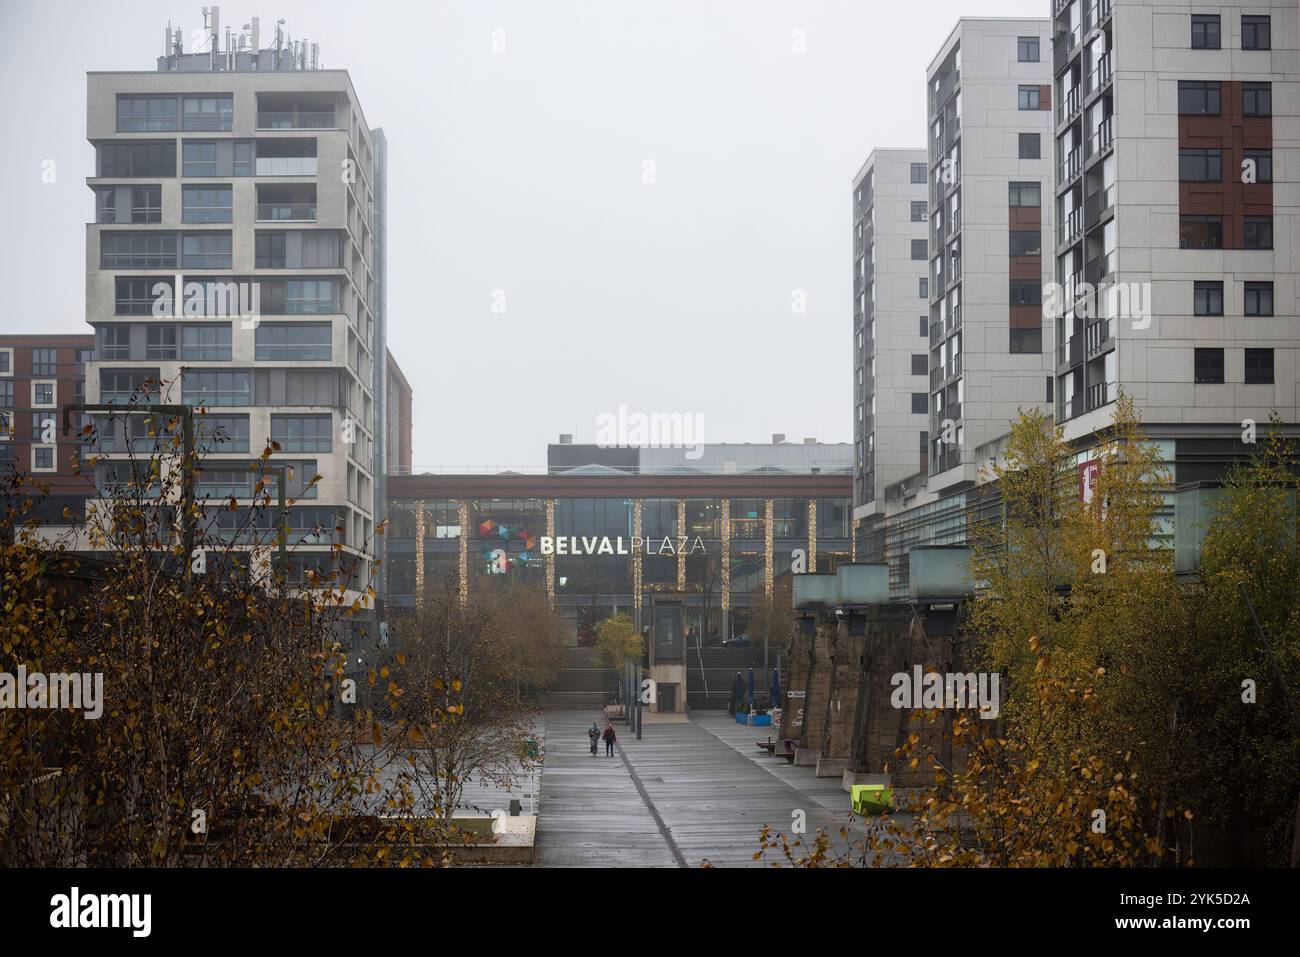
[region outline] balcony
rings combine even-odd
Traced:
[[[257,191],[256,220],[264,222],[314,222],[317,218],[316,186],[312,184],[287,185],[259,185]]]
[[[1082,347],[1082,335],[1076,334],[1058,346],[1057,353],[1057,366],[1073,366],[1083,359]]]
[[[1058,226],[1058,245],[1062,246],[1074,243],[1083,232],[1083,220],[1082,211],[1077,207],[1068,212],[1065,218]]]
[[[1102,120],[1097,129],[1090,139],[1090,157],[1103,155],[1113,144],[1113,115],[1108,115]]]
[[[292,157],[288,156],[277,156],[267,157],[259,156],[256,161],[255,176],[315,176],[317,172],[317,158],[313,156]]]
[[[1078,86],[1074,86],[1065,92],[1063,99],[1057,106],[1056,119],[1058,126],[1072,119],[1079,114],[1082,104],[1081,92]]]
[[[1081,174],[1081,149],[1077,145],[1068,152],[1060,169],[1060,185],[1063,186],[1071,182]]]
[[[257,203],[256,220],[260,222],[315,222],[317,218],[317,208],[314,204],[276,203]]]
[[[1112,382],[1103,382],[1087,387],[1087,410],[1092,411],[1114,401],[1116,390],[1116,384]]]
[[[1104,252],[1088,262],[1085,272],[1087,282],[1096,285],[1105,277],[1113,273],[1114,263],[1114,256],[1113,252]]]
[[[1108,52],[1100,57],[1089,75],[1088,94],[1099,92],[1109,85],[1113,75],[1112,66],[1112,54]]]
[[[945,331],[944,321],[940,320],[930,324],[929,331],[929,341],[931,348],[937,345],[942,341]]]
[[[262,130],[293,129],[299,130],[316,129],[336,129],[335,115],[333,110],[324,111],[320,110],[287,110],[283,111],[257,111],[257,129]]]
[[[1088,324],[1085,330],[1085,335],[1087,355],[1091,358],[1099,353],[1110,344],[1113,337],[1113,320],[1108,318]]]
[[[1115,185],[1113,184],[1087,196],[1084,206],[1084,213],[1085,227],[1090,228],[1098,223],[1104,215],[1114,208]]]

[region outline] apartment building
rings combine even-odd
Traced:
[[[62,406],[85,401],[86,371],[95,342],[92,335],[28,334],[24,335],[0,335],[0,474],[12,469],[29,474],[50,486],[50,499],[43,511],[44,517],[61,516],[64,506],[80,515],[89,483],[73,473],[71,463],[77,451],[77,436],[62,434]]]
[[[248,468],[269,442],[278,443],[269,464],[289,467],[287,496],[302,499],[291,511],[290,528],[301,556],[297,568],[349,566],[351,587],[359,593],[369,579],[385,436],[379,403],[387,364],[382,306],[383,134],[369,127],[347,71],[319,69],[316,45],[289,41],[277,25],[273,43],[263,48],[257,18],[237,37],[220,29],[218,8],[205,8],[205,40],[195,52],[184,52],[180,31],[170,32],[155,71],[88,73],[87,136],[95,151],[95,169],[87,181],[94,196],[94,221],[87,226],[87,320],[95,329],[95,350],[87,372],[86,397],[90,403],[178,403],[204,410],[199,429],[207,455],[197,495],[251,504],[257,478]],[[111,482],[123,469],[124,443],[103,447],[100,481]],[[305,485],[317,473],[322,478],[310,492]]]
[[[412,448],[413,394],[410,384],[390,351],[387,355],[387,372],[385,386],[385,409],[388,434],[386,444],[388,458],[386,474],[410,474],[412,469]]]
[[[1045,347],[1051,336],[1042,311],[1043,285],[1052,278],[1050,261],[1043,256],[1042,242],[1052,234],[1051,169],[1052,100],[1050,58],[1050,22],[1045,19],[961,19],[927,70],[930,180],[930,450],[927,485],[931,491],[968,487],[979,480],[979,468],[987,463],[982,449],[1001,438],[1022,408],[1051,408],[1051,377]]]
[[[875,149],[853,181],[853,308],[855,429],[854,519],[866,520],[883,514],[883,491],[886,486],[925,469],[928,459],[929,433],[929,346],[930,322],[927,280],[929,265],[928,234],[928,159],[926,149]]]
[[[1300,17],[1292,0],[1241,2],[1153,2],[1149,0],[1054,0],[1054,86],[1064,108],[1056,115],[1057,211],[1056,273],[1064,291],[1055,329],[1056,415],[1085,461],[1095,433],[1110,421],[1118,388],[1132,396],[1150,435],[1160,443],[1178,485],[1218,479],[1229,461],[1248,450],[1241,443],[1244,419],[1263,424],[1275,410],[1295,429],[1300,335],[1296,288],[1300,163]]]
[[[927,69],[928,145],[926,156],[928,273],[915,281],[926,318],[927,381],[926,455],[908,471],[900,469],[876,484],[874,507],[855,509],[855,553],[862,560],[889,562],[892,594],[907,594],[907,554],[918,545],[964,543],[968,511],[983,494],[979,486],[991,460],[998,455],[1013,421],[1023,409],[1053,409],[1054,385],[1050,355],[1052,330],[1043,315],[1043,288],[1053,277],[1051,258],[1042,252],[1053,231],[1051,20],[1045,19],[960,19]],[[900,451],[913,439],[910,422],[894,440]],[[875,428],[877,448],[885,440],[880,427]]]

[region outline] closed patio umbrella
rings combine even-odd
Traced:
[[[754,708],[755,693],[754,676],[753,666],[750,666],[748,673],[748,694],[751,710]]]
[[[780,707],[780,674],[779,669],[773,669],[771,687],[771,703],[772,707]]]

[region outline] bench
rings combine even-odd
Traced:
[[[758,748],[764,750],[770,754],[775,754],[776,750],[776,743],[769,737],[767,741],[756,741],[755,743]]]
[[[782,755],[790,765],[794,763],[796,748],[796,743],[794,739],[787,738],[783,740],[783,751]]]

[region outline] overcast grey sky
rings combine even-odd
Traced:
[[[370,126],[383,126],[390,142],[389,346],[415,389],[415,467],[543,465],[546,443],[563,431],[593,442],[598,414],[617,410],[703,414],[704,441],[767,441],[772,431],[839,442],[851,440],[850,182],[873,147],[924,145],[924,70],[959,16],[1046,16],[1048,0],[824,0],[426,0],[416,3],[245,0],[220,4],[223,26],[261,17],[264,39],[284,17],[293,36],[319,42],[324,67],[349,69]],[[153,69],[168,20],[187,36],[202,25],[201,3],[0,0],[0,83],[8,94],[0,177],[11,228],[0,232],[0,254],[11,274],[11,294],[0,320],[2,332],[84,332],[84,224],[92,218],[92,152],[85,139],[85,71]],[[56,162],[56,182],[42,183],[42,162]],[[796,289],[806,295],[806,314],[791,311]],[[504,293],[505,315],[493,314],[495,291]]]

